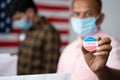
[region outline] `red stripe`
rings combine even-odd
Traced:
[[[12,33],[20,33],[22,31],[19,29],[14,29],[13,28]]]
[[[51,10],[58,10],[58,11],[62,10],[69,11],[69,7],[65,6],[59,6],[51,5],[47,5],[43,4],[45,5],[41,4],[36,4],[36,5],[38,9]]]
[[[14,46],[18,46],[18,42],[0,42],[0,46],[3,47],[7,47]]]
[[[0,42],[0,47],[17,47],[19,43],[17,42]],[[63,42],[62,41],[61,46],[65,46],[69,43],[67,42]]]
[[[68,30],[67,30],[58,30],[59,34],[67,34],[68,36],[69,32]]]
[[[65,46],[68,45],[68,42],[63,42],[62,41],[61,46]]]
[[[58,18],[46,18],[47,21],[52,22],[64,22],[68,23],[70,21],[66,18],[67,19],[60,18],[62,19]]]
[[[85,46],[85,49],[89,51],[91,51],[95,50],[97,46]]]

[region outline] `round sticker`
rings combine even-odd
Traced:
[[[19,41],[24,41],[26,37],[26,34],[25,33],[21,33],[19,36]]]
[[[88,51],[93,51],[97,48],[98,44],[98,42],[96,38],[92,36],[90,36],[86,37],[83,41],[83,44],[84,48]]]

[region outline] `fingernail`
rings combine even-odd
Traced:
[[[96,50],[99,50],[101,48],[97,47]]]

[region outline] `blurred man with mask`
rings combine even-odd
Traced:
[[[71,75],[71,80],[120,80],[120,42],[111,36],[105,33],[100,29],[100,25],[102,24],[105,15],[102,12],[102,4],[101,0],[73,0],[72,7],[72,12],[70,22],[75,32],[79,37],[79,38],[67,46],[61,55],[58,66],[58,73],[70,73]],[[98,46],[94,51],[90,51],[86,50],[83,46],[83,39],[87,37],[88,36],[95,36],[98,41]]]
[[[60,38],[58,33],[54,27],[49,23],[44,19],[46,18],[41,17],[37,14],[37,10],[35,5],[33,1],[31,0],[13,0],[9,6],[9,12],[13,20],[13,26],[17,27],[22,29],[22,31],[19,36],[19,44],[18,61],[18,75],[31,74],[36,74],[51,73],[55,73],[56,71],[59,56],[60,42]]]

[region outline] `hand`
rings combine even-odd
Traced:
[[[112,48],[111,44],[110,46],[111,40],[110,38],[106,38],[96,37],[98,41],[98,46],[96,50],[91,52],[88,51],[84,49],[83,45],[81,46],[81,50],[82,49],[85,60],[88,65],[93,72],[97,72],[106,67],[106,63],[108,59],[109,54]]]

